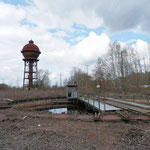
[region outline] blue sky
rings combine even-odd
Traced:
[[[72,67],[79,66],[84,69],[86,64],[90,65],[89,69],[92,69],[97,60],[97,58],[107,52],[107,48],[110,42],[119,41],[132,45],[132,44],[136,44],[139,51],[142,51],[146,49],[150,43],[150,29],[149,31],[150,23],[150,0],[128,0],[124,1],[116,0],[95,0],[95,2],[88,0],[46,0],[0,0],[0,48],[4,50],[0,52],[0,58],[1,62],[0,67],[2,68],[0,72],[0,82],[4,81],[8,83],[12,81],[18,81],[20,86],[22,83],[22,76],[23,68],[22,55],[20,52],[23,46],[32,38],[39,47],[42,53],[39,58],[39,69],[44,69],[52,72],[54,80],[53,83],[59,80],[58,74],[64,74],[64,78],[69,76],[69,73]]]
[[[150,43],[150,39],[149,35],[144,34],[140,33],[128,32],[120,32],[122,33],[115,34],[110,37],[112,41],[116,41],[127,42],[131,40],[136,40],[140,39],[149,43]]]
[[[62,37],[64,40],[72,45],[78,44],[77,43],[81,40],[77,41],[76,40],[74,41],[71,40],[78,38],[76,37],[86,37],[91,33],[89,32],[94,32],[99,35],[102,34],[105,28],[104,27],[100,27],[93,29],[88,28],[85,26],[74,24],[72,27],[74,31],[68,31],[61,29],[53,29],[49,30],[49,32],[55,34],[56,32],[63,31],[68,35],[64,37]]]
[[[3,2],[7,4],[17,5],[21,5],[26,6],[30,4],[28,3],[32,0],[0,0],[0,2]]]
[[[62,29],[53,29],[49,30],[49,32],[54,34],[55,33],[59,31],[63,31],[69,36],[63,37],[62,37],[64,40],[72,45],[74,45],[78,43],[80,41],[73,41],[73,42],[70,40],[75,39],[80,36],[86,37],[88,36],[90,32],[94,32],[99,35],[103,33],[105,33],[106,28],[102,26],[103,27],[99,27],[94,29],[87,28],[86,26],[83,26],[75,24],[71,27],[75,30],[72,32],[66,31]],[[130,31],[125,31],[121,32],[110,35],[110,38],[112,42],[119,41],[124,42],[128,44],[132,44],[132,40],[134,43],[135,41],[140,39],[141,40],[148,42],[150,45],[150,36],[147,34],[137,33]]]

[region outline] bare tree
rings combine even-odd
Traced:
[[[92,89],[95,87],[95,83],[92,77],[93,76],[88,75],[86,71],[86,73],[81,70],[81,69],[74,67],[71,72],[70,74],[70,78],[68,80],[68,84],[73,84],[74,82],[77,83],[78,87],[78,92],[81,93],[91,93],[95,90]]]
[[[49,79],[50,74],[49,71],[45,70],[42,70],[42,69],[38,71],[38,79],[36,84],[38,87],[39,88],[49,88],[50,86],[50,77]]]

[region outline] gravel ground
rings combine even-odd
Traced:
[[[69,119],[61,119],[63,118],[53,119],[48,113],[40,112],[36,112],[20,111],[12,109],[7,109],[3,110],[0,110],[0,150],[133,150],[131,149],[138,150],[150,150],[150,123],[148,122],[97,122],[85,120],[79,119],[81,120],[75,120],[70,117]]]

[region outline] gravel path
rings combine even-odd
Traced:
[[[23,111],[19,111],[12,109],[8,109],[6,110],[0,110],[0,150],[129,150],[133,149],[138,150],[150,150],[150,123],[146,122],[131,122],[127,123],[123,122],[103,122],[83,121],[82,119],[78,120],[68,119],[52,119],[48,113],[40,113]]]

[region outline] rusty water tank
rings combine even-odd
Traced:
[[[29,43],[24,46],[21,52],[25,58],[26,59],[31,59],[29,58],[33,59],[31,58],[36,59],[37,59],[41,53],[37,45],[34,44],[34,41],[30,40]]]

